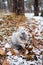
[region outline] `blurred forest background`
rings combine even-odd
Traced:
[[[18,13],[16,14],[25,13],[23,12],[28,13],[35,13],[35,15],[38,15],[38,13],[42,13],[43,11],[43,0],[0,0],[0,12],[4,11],[5,12],[9,12],[7,11]]]

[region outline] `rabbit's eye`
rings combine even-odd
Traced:
[[[21,40],[26,40],[26,38],[21,36],[20,37]]]

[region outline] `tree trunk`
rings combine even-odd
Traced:
[[[43,17],[43,9],[41,12],[41,16]]]
[[[39,15],[39,9],[38,4],[38,0],[34,0],[34,15],[37,16]]]
[[[10,12],[13,12],[13,0],[7,0],[8,4],[8,8]]]
[[[43,0],[41,3],[41,15],[43,18]]]
[[[24,12],[24,0],[13,0],[13,12],[14,12],[18,15],[25,13]]]

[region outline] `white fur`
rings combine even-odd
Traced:
[[[28,33],[25,29],[24,27],[19,27],[16,33],[15,31],[12,35],[11,42],[12,40],[13,44],[17,44],[17,43],[23,46],[26,42],[27,44],[28,37]],[[26,38],[26,40],[21,40],[20,37],[22,34],[22,32],[25,32]]]

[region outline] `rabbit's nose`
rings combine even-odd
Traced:
[[[24,32],[20,33],[23,35],[26,33]]]

